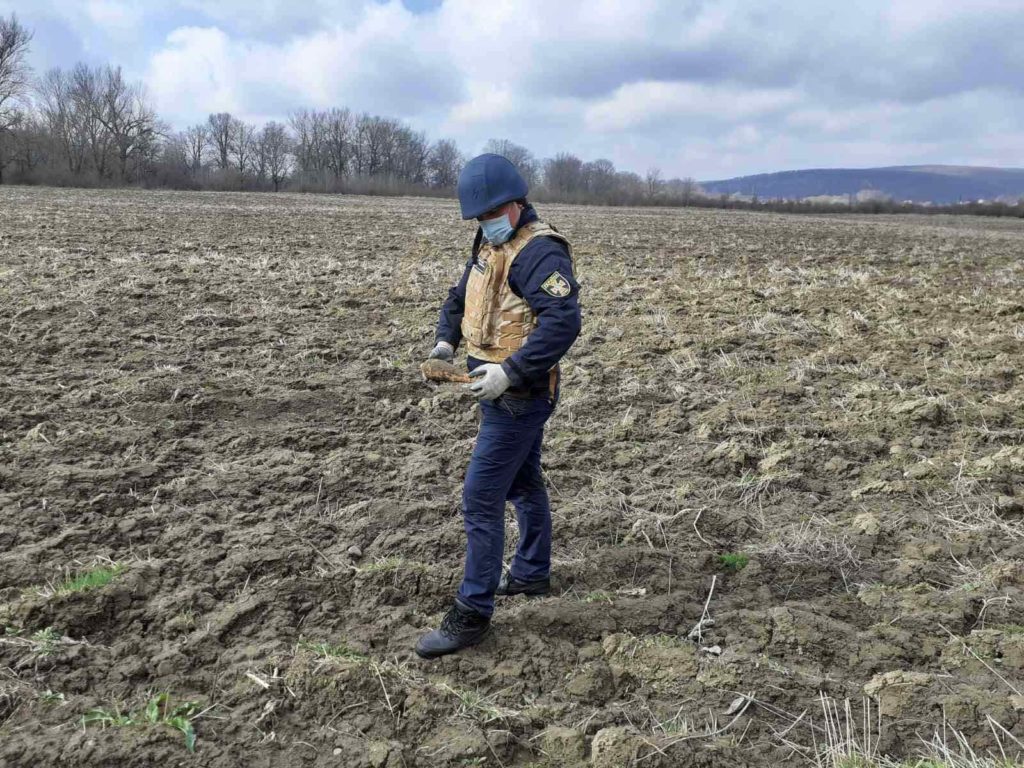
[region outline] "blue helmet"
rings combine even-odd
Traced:
[[[506,157],[497,154],[487,153],[471,159],[462,170],[458,179],[457,190],[462,216],[465,220],[476,218],[493,209],[508,202],[526,198],[528,191],[528,185],[516,168]]]

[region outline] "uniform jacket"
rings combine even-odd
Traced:
[[[511,383],[513,393],[539,395],[548,394],[549,372],[567,352],[579,334],[581,326],[581,316],[578,297],[579,291],[568,252],[561,242],[549,237],[537,237],[518,254],[509,271],[508,283],[513,293],[525,300],[536,316],[537,326],[529,335],[524,346],[503,362],[502,366]],[[459,282],[449,290],[449,295],[441,310],[436,335],[437,341],[445,341],[457,348],[462,339],[461,325],[465,307],[466,284],[476,260],[483,234],[478,230],[472,253]],[[556,271],[569,283],[571,290],[566,296],[554,296],[542,287]],[[537,214],[530,204],[522,210],[517,227],[538,220]],[[471,370],[485,362],[469,356],[467,367]]]

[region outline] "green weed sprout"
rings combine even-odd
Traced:
[[[180,731],[184,737],[186,749],[191,753],[195,752],[196,735],[192,720],[199,704],[193,701],[185,702],[170,710],[170,696],[165,692],[155,696],[148,701],[141,713],[122,713],[116,706],[113,711],[101,708],[90,709],[82,718],[82,726],[97,725],[104,727],[124,727],[149,724],[165,726]]]
[[[719,561],[722,566],[727,569],[734,572],[739,571],[746,567],[749,562],[748,556],[741,553],[727,553],[719,556]]]

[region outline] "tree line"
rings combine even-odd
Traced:
[[[432,141],[400,120],[340,108],[296,110],[283,121],[254,125],[226,112],[211,113],[206,120],[177,131],[158,116],[141,83],[127,81],[119,67],[79,64],[67,70],[55,68],[35,78],[27,61],[33,34],[13,16],[0,19],[0,184],[7,182],[72,186],[137,186],[193,189],[352,192],[371,194],[452,194],[466,158],[452,139]],[[995,203],[966,206],[919,206],[880,201],[843,206],[779,200],[751,200],[706,195],[692,178],[663,179],[658,167],[641,174],[616,169],[609,159],[585,161],[570,152],[539,160],[526,148],[507,139],[490,139],[482,150],[509,157],[526,179],[536,200],[617,205],[669,205],[741,208],[793,212],[950,212],[1024,216],[1024,207]]]
[[[210,114],[206,120],[178,131],[160,118],[140,83],[128,82],[119,67],[78,65],[66,70],[57,68],[33,78],[26,61],[33,33],[13,16],[0,20],[0,181],[81,186],[133,185],[201,189],[279,190],[283,188],[302,191],[451,194],[466,158],[452,139],[432,141],[400,120],[341,108],[295,110],[285,121],[254,125],[226,112]],[[586,162],[568,152],[540,161],[526,148],[507,139],[492,139],[483,150],[503,154],[516,164],[538,197],[576,202],[631,203],[685,201],[699,192],[694,180],[663,181],[655,168],[644,176],[617,170],[609,160]]]

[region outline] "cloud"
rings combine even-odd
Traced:
[[[674,124],[685,130],[685,121],[695,118],[720,122],[734,122],[777,111],[800,102],[800,95],[794,91],[779,89],[774,90],[744,89],[728,84],[718,85],[684,82],[641,82],[622,86],[608,99],[597,102],[587,108],[584,117],[585,126],[592,131],[617,132],[642,126]]]
[[[154,98],[158,112],[162,114],[174,114],[191,122],[202,119],[209,112],[238,112],[242,106],[238,98],[240,71],[234,58],[232,41],[224,32],[216,28],[183,27],[174,31],[168,36],[166,46],[152,55],[147,83],[150,95]]]
[[[113,32],[122,35],[133,32],[141,26],[143,15],[142,11],[138,7],[114,0],[90,0],[85,5],[85,11],[89,20],[94,24],[109,33]]]
[[[450,111],[446,125],[450,128],[469,126],[475,124],[484,124],[500,122],[508,117],[514,106],[514,95],[510,90],[498,87],[486,82],[473,82],[469,84],[467,98],[454,106]]]
[[[353,109],[406,118],[423,113],[442,112],[464,97],[462,76],[431,46],[431,40],[415,40],[415,16],[397,3],[368,7],[354,27],[332,26],[278,42],[233,37],[218,27],[183,27],[170,32],[161,48],[152,54],[145,78],[160,110],[169,110],[191,122],[211,111],[229,111],[249,119],[303,107],[347,106]]]
[[[286,2],[274,0],[171,0],[170,4],[195,15],[204,21],[204,25],[216,26],[234,36],[259,39],[265,41],[282,41],[298,35],[307,34],[322,29],[326,26],[347,22],[356,24],[370,4],[370,0],[298,0]]]
[[[1020,162],[1015,142],[1024,131],[1024,8],[1018,0],[983,0],[962,4],[912,0],[872,0],[846,5],[799,0],[566,0],[554,4],[545,0],[307,0],[176,0],[150,5],[121,0],[39,0],[31,4],[0,0],[0,13],[15,10],[43,35],[60,34],[60,50],[126,65],[127,74],[145,79],[162,115],[178,128],[223,109],[250,120],[281,119],[294,108],[343,106],[404,119],[433,138],[454,137],[467,152],[476,152],[489,137],[508,137],[542,157],[569,150],[589,159],[602,156],[633,171],[659,165],[665,174],[710,177],[791,167],[913,162]],[[37,48],[52,57],[54,49],[36,39]]]

